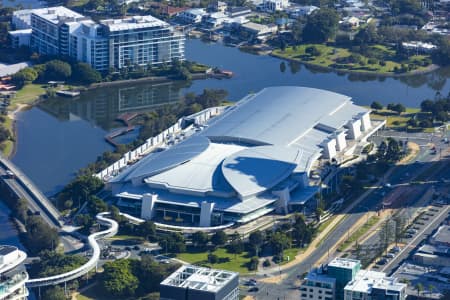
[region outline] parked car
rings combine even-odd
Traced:
[[[385,265],[388,261],[388,259],[384,258],[380,259],[377,263],[379,265]]]
[[[391,252],[396,253],[400,252],[401,250],[402,249],[398,246],[394,246],[391,250]]]

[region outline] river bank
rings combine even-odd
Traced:
[[[32,89],[33,92],[22,98],[21,101],[13,101],[13,105],[11,106],[14,110],[8,112],[7,117],[6,127],[11,133],[11,139],[4,142],[4,147],[2,151],[4,156],[9,158],[14,157],[17,150],[16,140],[18,136],[18,132],[16,124],[18,114],[25,109],[29,109],[41,101],[45,99],[42,97],[46,95],[45,84],[39,85],[41,88]],[[151,76],[140,78],[96,83],[84,86],[79,86],[71,87],[83,92],[98,89],[119,86],[128,86],[142,83],[157,84],[161,84],[175,82],[182,82],[185,80],[174,79],[169,76]],[[191,74],[191,80],[202,80],[211,78],[218,79],[225,79],[230,78],[232,74],[220,72],[198,73]],[[34,84],[32,85],[36,86],[39,84]]]

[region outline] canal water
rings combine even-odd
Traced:
[[[154,85],[147,83],[132,84],[98,89],[85,92],[75,99],[59,98],[48,100],[33,108],[20,114],[17,124],[18,134],[18,148],[13,160],[48,196],[54,195],[75,176],[77,171],[96,159],[102,152],[114,149],[104,141],[104,136],[113,129],[124,126],[115,119],[125,113],[150,110],[162,104],[177,102],[187,91],[200,92],[206,88],[221,88],[229,91],[229,99],[234,101],[238,100],[250,92],[256,92],[267,86],[284,85],[306,86],[330,90],[351,96],[356,104],[367,105],[376,100],[384,104],[400,102],[407,106],[417,107],[423,99],[432,98],[439,92],[446,95],[450,89],[450,68],[440,69],[430,74],[398,78],[378,78],[374,76],[348,75],[319,71],[297,64],[284,63],[286,68],[281,67],[282,60],[268,56],[258,56],[242,52],[237,49],[219,44],[206,44],[198,40],[186,40],[186,53],[187,59],[233,71],[234,78],[220,80],[214,79],[198,80],[191,83],[181,82]],[[128,136],[120,137],[119,142],[129,142],[137,133],[133,132]]]
[[[17,229],[12,221],[9,216],[10,212],[9,208],[6,206],[5,201],[4,203],[0,197],[0,245],[12,245],[17,247],[21,249],[25,249],[20,242]]]

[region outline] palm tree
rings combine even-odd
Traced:
[[[424,288],[422,284],[420,283],[419,282],[416,286],[417,292],[417,294],[419,297]]]

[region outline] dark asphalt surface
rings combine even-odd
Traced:
[[[368,211],[378,211],[381,202],[388,189],[385,187],[373,190],[355,207],[350,211],[348,215],[309,257],[300,263],[281,272],[288,275],[282,282],[276,284],[258,283],[259,291],[251,293],[242,292],[242,293],[252,295],[257,299],[299,299],[299,291],[295,284],[299,277],[310,270],[314,264],[328,252],[339,240],[343,235],[348,234],[348,230]],[[393,185],[407,182],[414,176],[428,169],[431,165],[430,161],[434,158],[428,147],[421,147],[418,160],[410,164],[397,167],[384,182]],[[425,145],[431,142],[435,143],[437,148],[445,149],[448,145],[443,142],[441,137],[435,136],[429,138],[430,134],[419,135],[418,139],[412,138],[411,136],[405,137],[398,135],[395,137],[405,140],[415,142],[420,145]],[[332,258],[332,252],[329,257]],[[398,133],[393,132],[394,135]]]

